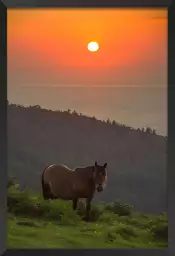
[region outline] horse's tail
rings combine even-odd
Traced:
[[[43,171],[41,178],[42,192],[44,200],[50,199],[51,197],[51,192],[49,184],[45,183],[44,178],[44,174],[46,170],[49,166],[50,165],[46,166],[44,170]]]

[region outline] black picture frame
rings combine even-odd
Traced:
[[[76,256],[79,254],[100,254],[101,256],[111,254],[116,254],[125,256],[130,255],[161,256],[166,255],[175,255],[175,225],[173,219],[175,215],[175,206],[174,208],[173,198],[175,194],[175,179],[174,162],[175,156],[174,154],[175,150],[174,146],[175,134],[174,102],[175,96],[175,75],[173,62],[175,59],[175,33],[173,20],[175,16],[173,10],[174,5],[172,1],[162,0],[144,0],[140,1],[124,0],[117,1],[113,0],[86,0],[82,1],[74,0],[22,0],[5,0],[0,2],[0,67],[1,71],[0,74],[1,78],[0,89],[0,163],[0,172],[1,176],[0,181],[0,187],[1,191],[0,196],[0,253],[11,255],[32,255],[32,256],[41,254],[42,256],[46,255],[71,254],[71,255],[75,253]],[[167,192],[168,212],[169,248],[155,249],[83,249],[79,250],[67,249],[49,249],[43,250],[38,249],[20,250],[6,250],[6,197],[7,191],[6,187],[7,181],[7,115],[7,8],[36,8],[39,7],[45,8],[50,7],[64,8],[68,7],[75,8],[82,8],[93,7],[104,8],[111,7],[109,8],[124,7],[168,7],[168,143],[167,147],[168,157],[167,180]]]

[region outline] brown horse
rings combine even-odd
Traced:
[[[100,192],[104,190],[104,186],[107,182],[107,172],[106,168],[108,163],[106,163],[102,166],[97,164],[96,161],[94,166],[80,167],[76,168],[73,170],[64,165],[50,165],[45,168],[42,174],[42,188],[43,196],[45,200],[50,199],[55,199],[59,198],[65,200],[73,200],[73,209],[76,210],[78,201],[81,198],[86,198],[86,219],[90,218],[89,217],[89,212],[91,208],[91,202],[93,198],[95,191]]]

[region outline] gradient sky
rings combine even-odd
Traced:
[[[8,84],[9,88],[13,86],[76,86],[134,86],[167,87],[167,9],[89,9],[85,10],[81,9],[22,9],[8,9]],[[100,50],[94,53],[87,51],[87,45],[89,41],[97,41],[100,46]]]

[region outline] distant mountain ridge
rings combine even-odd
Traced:
[[[90,165],[97,160],[100,163],[108,162],[108,184],[106,189],[103,193],[96,195],[94,201],[108,201],[122,200],[134,204],[139,210],[154,213],[158,213],[162,211],[166,211],[166,163],[167,157],[166,152],[167,142],[167,138],[156,134],[156,130],[152,130],[148,127],[146,131],[137,130],[109,121],[105,122],[79,114],[74,111],[53,111],[40,108],[40,106],[26,107],[20,106],[13,104],[8,104],[8,173],[17,177],[23,188],[28,187],[40,191],[40,176],[46,164],[63,163],[67,165],[71,168],[82,165]]]

